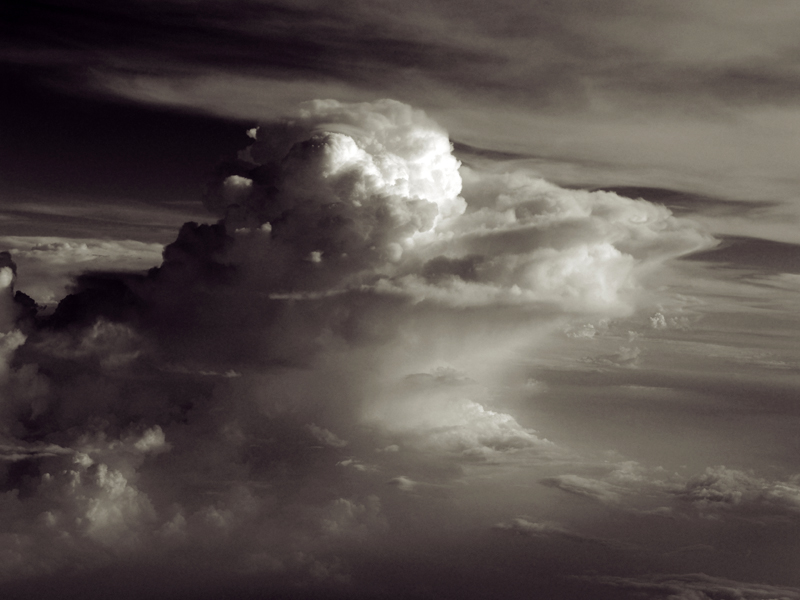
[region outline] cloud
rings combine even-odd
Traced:
[[[515,352],[563,331],[566,321],[594,322],[635,311],[649,274],[671,259],[714,242],[705,232],[663,207],[611,193],[563,189],[523,171],[500,176],[459,167],[445,131],[421,111],[391,100],[354,104],[326,100],[305,103],[286,119],[260,124],[239,157],[220,166],[203,201],[220,220],[212,224],[186,223],[163,252],[161,265],[143,272],[91,272],[78,275],[58,306],[6,333],[0,428],[4,441],[1,464],[6,530],[24,540],[6,564],[6,577],[151,560],[179,571],[205,569],[223,578],[246,571],[289,585],[346,584],[356,572],[349,559],[398,545],[401,554],[418,543],[421,529],[446,522],[458,480],[471,495],[474,474],[550,462],[565,450],[540,435],[512,406],[501,374],[518,362]],[[154,249],[133,244],[76,243],[59,240],[17,250],[17,256],[47,264],[93,265],[107,249],[109,264],[128,265],[126,251],[141,261]],[[617,465],[606,481],[571,474],[552,479],[553,486],[610,504],[627,493],[637,468]],[[579,539],[566,529],[525,520],[512,525],[551,538]],[[6,266],[4,294],[10,298],[14,270]]]
[[[586,498],[601,504],[623,510],[631,510],[640,514],[659,514],[672,511],[665,507],[643,511],[631,506],[643,498],[655,498],[661,501],[667,501],[668,497],[664,493],[676,484],[672,481],[677,476],[666,474],[662,468],[648,469],[635,461],[629,460],[610,465],[594,466],[594,470],[602,469],[602,476],[588,476],[572,474],[565,474],[540,479],[539,484],[558,489],[570,494]]]
[[[77,361],[96,361],[103,369],[112,369],[124,366],[137,358],[142,352],[142,340],[135,330],[126,324],[113,322],[99,317],[81,336],[75,336],[63,330],[33,343],[35,350],[55,359]]]
[[[581,543],[597,544],[603,546],[617,546],[615,542],[578,534],[557,523],[549,522],[538,522],[532,521],[525,517],[517,517],[508,521],[499,523],[492,528],[498,531],[512,533],[540,539],[561,539]]]
[[[635,367],[639,364],[641,352],[640,348],[636,346],[620,346],[618,351],[614,353],[592,357],[588,357],[584,359],[588,362],[594,363],[602,365],[626,367],[630,368]]]
[[[604,504],[615,504],[619,502],[620,498],[619,489],[612,484],[601,480],[587,478],[569,474],[544,479],[539,482],[544,485],[557,488],[568,493],[586,497]]]
[[[406,376],[403,381],[397,382],[386,396],[373,403],[365,416],[369,422],[376,422],[391,435],[403,440],[404,445],[440,452],[451,453],[469,460],[499,460],[517,453],[529,451],[545,455],[559,451],[554,443],[538,437],[532,430],[524,428],[511,415],[487,409],[478,399],[486,401],[486,389],[451,369],[440,369],[431,374],[423,373]]]
[[[400,490],[404,492],[412,492],[419,486],[419,482],[413,480],[407,477],[403,476],[399,476],[386,483],[395,486]]]
[[[322,443],[335,448],[340,448],[345,447],[348,443],[347,441],[343,440],[327,429],[319,427],[314,424],[308,424],[307,428],[314,438]]]
[[[637,276],[669,258],[714,244],[709,237],[687,222],[677,220],[663,207],[624,198],[612,193],[562,189],[521,170],[501,176],[461,169],[465,181],[463,193],[470,208],[462,217],[441,224],[439,238],[430,240],[431,249],[443,253],[427,261],[424,279],[415,274],[402,277],[390,288],[399,292],[406,289],[418,297],[430,297],[462,305],[494,303],[525,304],[556,304],[563,309],[585,312],[625,311],[637,287]]]
[[[2,252],[0,255],[0,334],[6,335],[14,328],[17,320],[20,315],[20,308],[15,302],[14,285],[16,278],[17,269],[16,264],[11,258],[10,252]]]
[[[160,263],[163,245],[130,240],[108,240],[84,238],[67,239],[52,237],[20,236],[1,236],[0,247],[6,248],[19,266],[20,276],[16,286],[41,305],[54,305],[63,297],[75,275],[85,270],[110,271],[142,271]]]
[[[674,600],[705,600],[709,599],[734,600],[794,600],[800,598],[800,588],[784,586],[742,582],[719,577],[710,576],[702,573],[675,575],[652,575],[644,577],[627,577],[605,576],[583,578],[613,588],[637,592],[646,598]]]
[[[5,564],[0,574],[4,578],[19,576],[20,561],[29,573],[40,574],[60,568],[95,568],[108,563],[113,557],[124,556],[141,549],[156,519],[156,512],[149,497],[136,486],[137,470],[148,457],[168,450],[161,429],[156,426],[146,430],[129,429],[122,439],[108,440],[101,434],[83,434],[63,446],[41,443],[13,448],[4,458],[13,462],[6,467],[3,488],[12,490],[5,495],[14,494],[15,501],[2,506],[4,522],[19,536],[17,559]]]
[[[602,468],[605,472],[602,476],[592,475],[563,474],[540,479],[538,483],[633,515],[676,518],[697,522],[698,518],[716,522],[723,527],[745,520],[761,524],[770,523],[795,523],[800,512],[800,477],[796,475],[782,480],[772,480],[739,470],[719,466],[706,468],[702,474],[687,478],[677,473],[669,473],[664,468],[648,469],[634,461],[624,461],[608,467],[594,466],[593,471]]]
[[[800,272],[800,244],[781,242],[742,236],[724,236],[720,247],[691,256],[692,260],[703,261],[735,268],[749,268],[765,273],[777,272],[790,274]]]
[[[385,100],[376,103],[347,105],[332,101],[316,101],[301,108],[295,118],[258,128],[255,142],[242,154],[247,161],[230,166],[241,173],[227,175],[210,186],[205,204],[234,227],[269,225],[272,254],[282,254],[286,260],[307,261],[344,273],[399,261],[419,233],[431,229],[437,221],[464,213],[465,201],[459,197],[461,181],[446,133],[419,111],[397,102]]]
[[[673,491],[677,498],[705,516],[718,518],[728,513],[755,518],[766,516],[795,516],[800,514],[800,477],[796,476],[785,481],[770,481],[739,470],[719,466],[707,468],[703,474],[692,478],[682,487]]]

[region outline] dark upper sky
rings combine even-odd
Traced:
[[[2,104],[4,108],[0,133],[3,140],[0,161],[0,192],[3,196],[3,213],[16,220],[2,225],[3,234],[86,236],[99,226],[106,235],[119,236],[111,223],[104,225],[79,222],[80,216],[101,218],[104,206],[114,210],[122,206],[167,219],[156,240],[164,242],[170,239],[177,224],[203,212],[195,209],[216,166],[222,159],[231,157],[246,144],[246,123],[178,111],[167,108],[142,106],[123,100],[72,95],[49,85],[46,71],[6,65],[3,74]],[[28,222],[44,206],[54,210],[53,221],[61,217],[61,223],[49,222],[40,215],[35,223]],[[124,232],[135,239],[147,239],[153,232],[141,228]],[[86,209],[83,215],[63,214],[71,207]]]

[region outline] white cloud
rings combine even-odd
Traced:
[[[226,175],[210,186],[205,205],[242,234],[224,258],[243,267],[274,294],[289,291],[369,290],[452,306],[508,305],[550,305],[562,310],[595,313],[626,313],[634,307],[640,277],[668,259],[712,245],[714,240],[690,221],[674,217],[665,207],[600,191],[567,190],[520,170],[502,176],[461,167],[452,155],[446,133],[420,111],[386,99],[375,103],[344,104],[329,100],[304,104],[292,118],[261,126],[245,155],[250,162],[230,166],[238,174]]]
[[[205,203],[213,211],[239,226],[259,226],[277,219],[278,228],[272,227],[272,237],[283,250],[304,257],[314,254],[323,262],[332,262],[333,267],[347,271],[365,265],[398,260],[417,232],[429,230],[438,220],[460,215],[466,205],[459,196],[461,185],[457,160],[452,156],[446,132],[422,113],[396,101],[384,100],[369,104],[346,104],[328,100],[305,103],[292,119],[257,128],[255,143],[248,148],[246,157],[262,168],[240,175],[230,175],[211,188]]]

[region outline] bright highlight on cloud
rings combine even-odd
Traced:
[[[205,201],[207,207],[234,227],[270,224],[273,241],[285,252],[313,262],[325,261],[329,268],[350,269],[398,261],[418,233],[431,230],[437,221],[459,215],[465,210],[457,161],[450,152],[450,144],[445,132],[423,114],[397,102],[386,100],[374,104],[344,105],[334,101],[316,101],[301,109],[296,118],[254,130],[255,143],[241,153],[242,162],[229,168],[238,172],[229,174],[210,189]]]
[[[121,560],[154,561],[183,568],[188,563],[222,573],[256,573],[288,585],[351,585],[366,548],[411,552],[434,507],[473,483],[471,469],[511,469],[535,460],[545,463],[567,452],[512,414],[496,381],[473,379],[472,366],[502,370],[510,349],[543,340],[547,331],[572,316],[630,315],[648,295],[648,277],[670,259],[714,244],[713,239],[690,221],[676,218],[664,207],[610,193],[563,189],[523,171],[498,176],[459,166],[445,131],[421,112],[391,100],[350,105],[328,100],[306,103],[286,119],[250,130],[253,143],[235,160],[221,166],[203,202],[221,220],[213,225],[186,224],[164,252],[162,265],[144,274],[85,273],[52,315],[35,317],[36,306],[14,295],[14,266],[8,255],[0,270],[0,321],[3,397],[0,420],[3,498],[0,507],[10,549],[2,562],[4,578],[105,566]],[[607,542],[553,522],[517,518],[496,528],[545,539]],[[563,474],[548,480],[550,487],[612,504],[621,496],[617,484]],[[777,502],[791,502],[791,492],[776,488],[758,493]],[[691,498],[718,485],[712,482],[686,489]],[[638,355],[629,351],[616,362],[632,362]]]

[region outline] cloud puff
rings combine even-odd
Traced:
[[[347,445],[347,441],[341,439],[329,430],[320,427],[314,424],[308,424],[307,428],[313,437],[322,443],[335,448],[341,448]]]
[[[488,402],[485,388],[449,369],[440,369],[430,373],[408,375],[389,390],[384,397],[372,402],[365,416],[368,422],[377,422],[392,435],[400,437],[407,444],[420,448],[455,454],[471,460],[497,460],[502,456],[530,450],[545,453],[558,451],[554,443],[538,437],[533,431],[521,426],[513,416],[488,409],[479,401]]]
[[[27,337],[18,326],[21,319],[25,317],[26,313],[35,314],[36,310],[35,305],[30,302],[30,298],[19,292],[15,294],[14,285],[16,280],[17,266],[11,257],[10,252],[0,252],[0,385],[6,384],[9,373],[9,363],[16,350],[25,343]]]
[[[78,361],[97,361],[102,368],[107,369],[124,366],[137,358],[142,352],[143,342],[135,330],[126,324],[112,322],[104,318],[99,318],[79,336],[66,331],[59,331],[33,342],[34,349],[55,359]]]
[[[704,515],[714,517],[730,512],[754,517],[772,515],[800,515],[800,476],[796,476],[786,481],[769,481],[738,470],[718,466],[707,468],[703,474],[692,478],[682,487],[673,491],[676,497]]]
[[[458,162],[452,155],[447,133],[422,113],[396,101],[384,100],[370,104],[343,104],[330,100],[306,103],[292,119],[259,127],[254,133],[256,141],[242,153],[243,161],[229,166],[211,186],[205,200],[206,206],[235,227],[269,224],[275,252],[288,254],[287,259],[321,261],[333,267],[348,271],[370,264],[398,261],[418,232],[430,230],[437,221],[462,214],[466,206],[462,197]]]
[[[17,277],[17,266],[9,252],[3,251],[0,255],[0,335],[6,336],[16,329],[17,321],[24,315],[25,300],[14,290]],[[10,336],[3,345],[11,347],[12,341]]]
[[[6,447],[2,457],[7,462],[3,479],[3,488],[12,490],[4,494],[11,499],[0,508],[6,528],[17,532],[18,539],[14,559],[4,564],[0,574],[4,578],[18,575],[23,563],[26,571],[39,574],[65,567],[90,568],[101,566],[116,557],[138,551],[148,538],[157,516],[150,498],[137,487],[137,470],[148,457],[168,450],[162,430],[156,426],[145,430],[129,429],[121,439],[109,440],[102,434],[84,434],[64,446],[41,443]]]
[[[632,368],[637,366],[640,360],[641,351],[639,347],[635,346],[620,346],[617,352],[609,354],[586,358],[585,361],[601,365],[624,367]]]
[[[620,501],[620,490],[612,484],[608,482],[600,480],[582,477],[577,475],[568,474],[544,479],[539,482],[544,485],[562,490],[568,493],[589,498],[605,504],[614,504]]]
[[[394,478],[386,483],[395,486],[400,490],[404,492],[412,492],[419,486],[419,482],[413,480],[405,476],[401,476]]]

